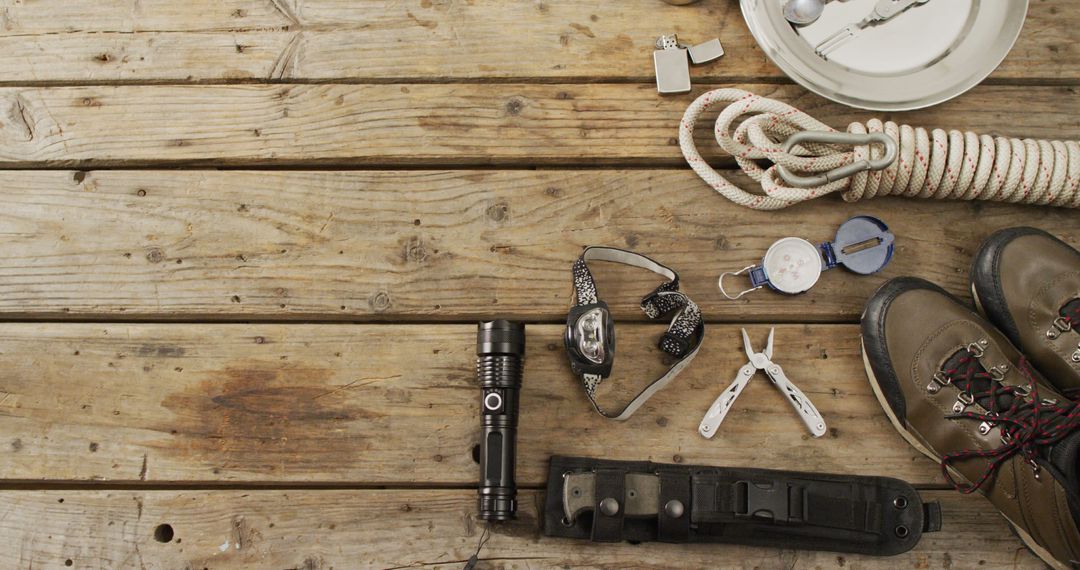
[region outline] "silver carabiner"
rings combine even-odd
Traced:
[[[789,137],[784,145],[784,152],[790,154],[795,147],[803,143],[839,144],[857,146],[875,144],[883,145],[885,152],[881,158],[860,160],[833,169],[821,174],[810,176],[803,176],[793,173],[782,165],[778,165],[778,171],[782,179],[792,187],[803,188],[817,187],[846,178],[864,171],[881,171],[896,161],[899,151],[897,141],[883,133],[874,133],[862,134],[842,132],[812,131],[800,131]]]
[[[735,272],[725,272],[721,274],[718,280],[718,286],[721,293],[730,300],[736,300],[746,294],[762,288],[762,286],[753,287],[743,291],[734,296],[731,295],[724,289],[723,284],[724,277],[729,275],[734,276],[741,275],[754,268],[753,264]]]

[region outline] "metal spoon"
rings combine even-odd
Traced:
[[[825,0],[786,0],[783,6],[783,13],[785,18],[794,25],[807,25],[816,21],[821,15],[824,9]]]

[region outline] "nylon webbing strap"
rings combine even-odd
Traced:
[[[687,516],[687,512],[692,508],[692,493],[690,477],[684,472],[660,469],[657,473],[659,479],[658,496],[658,540],[664,542],[685,542],[689,536],[692,516]]]
[[[842,490],[830,486],[827,493],[816,490],[813,485],[809,486],[786,482],[780,483],[766,479],[737,481],[733,483],[719,478],[715,475],[694,476],[693,493],[693,522],[727,523],[740,518],[753,517],[793,524],[803,523],[815,526],[856,531],[880,531],[879,507]]]
[[[588,266],[589,261],[602,261],[627,265],[648,270],[668,279],[641,300],[640,307],[648,318],[655,320],[664,318],[674,313],[668,328],[657,344],[661,350],[679,359],[666,373],[649,384],[622,409],[614,413],[605,411],[596,401],[595,394],[597,388],[604,378],[595,374],[584,374],[582,380],[587,397],[596,411],[605,417],[618,420],[626,420],[651,397],[674,379],[696,356],[703,337],[704,326],[700,308],[686,295],[679,291],[679,276],[675,271],[643,255],[617,248],[592,246],[585,249],[572,267],[576,306],[596,303],[599,298],[595,280]]]
[[[854,530],[876,531],[880,530],[879,506],[865,501],[849,499],[841,499],[824,495],[808,493],[806,497],[806,505],[807,523],[825,527]]]

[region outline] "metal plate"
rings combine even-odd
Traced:
[[[858,108],[887,111],[909,110],[932,106],[957,96],[978,84],[998,66],[1015,43],[1027,14],[1028,0],[934,0],[915,6],[884,23],[860,31],[859,35],[831,54],[827,60],[814,53],[814,46],[834,32],[869,15],[878,0],[831,0],[820,19],[809,26],[794,27],[782,15],[783,0],[741,0],[743,15],[756,40],[768,57],[790,77],[808,89],[832,100]]]
[[[778,291],[789,294],[796,294],[808,291],[818,280],[822,272],[822,259],[818,248],[809,242],[800,238],[789,237],[776,241],[768,250],[763,259],[762,265],[771,287]]]

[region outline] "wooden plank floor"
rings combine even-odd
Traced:
[[[0,0],[0,385],[0,568],[460,568],[476,547],[482,530],[475,518],[476,445],[475,321],[505,315],[529,322],[519,457],[520,520],[497,528],[482,554],[484,568],[1039,568],[987,501],[946,489],[937,466],[906,445],[890,426],[865,381],[858,349],[858,317],[866,297],[886,278],[918,274],[966,297],[969,259],[982,239],[1003,226],[1036,225],[1080,246],[1078,212],[1011,205],[881,200],[852,205],[828,198],[775,214],[742,210],[712,193],[682,163],[675,126],[692,96],[661,98],[654,91],[650,52],[655,35],[673,30],[690,42],[720,36],[728,53],[719,63],[694,68],[695,93],[731,84],[791,102],[837,127],[877,115],[914,124],[1026,137],[1076,138],[1080,121],[1080,9],[1070,0],[1035,0],[1018,46],[986,83],[950,103],[913,113],[873,114],[832,104],[789,82],[754,45],[734,0],[706,0],[687,8],[655,1],[473,0]],[[553,453],[899,476],[943,503],[946,532],[927,536],[916,550],[892,560],[758,547],[584,544],[541,537],[536,513],[548,457]],[[569,266],[583,246],[606,243],[647,253],[677,268],[710,324],[699,360],[625,424],[595,417],[564,362],[560,324],[570,301]],[[814,291],[796,298],[760,293],[732,303],[716,291],[716,276],[755,261],[773,240],[792,234],[824,241],[842,220],[861,212],[883,217],[898,235],[896,260],[879,276],[826,275]],[[814,400],[832,429],[821,441],[808,438],[779,395],[764,382],[751,384],[715,441],[695,433],[701,415],[743,362],[739,326],[760,337],[777,324],[776,359]],[[645,378],[663,367],[653,342],[661,327],[645,322],[634,301],[654,282],[635,271],[604,267],[597,276],[621,324],[618,369]],[[618,401],[641,387],[631,379],[605,387],[601,397]],[[733,167],[701,130],[700,145],[716,166]]]

